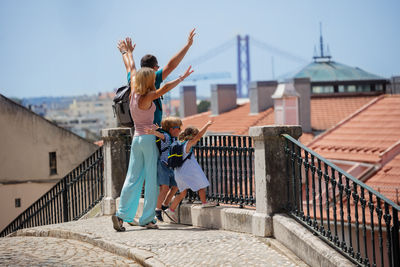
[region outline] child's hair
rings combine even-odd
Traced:
[[[164,131],[169,132],[169,130],[173,127],[180,127],[182,126],[182,122],[180,118],[176,117],[165,117],[161,122],[161,126]]]
[[[137,72],[134,78],[135,78],[135,93],[139,94],[140,95],[144,95],[148,93],[149,91],[156,90],[155,87],[155,74],[154,70],[150,68],[145,67],[143,68],[142,68],[138,71]]]
[[[181,141],[191,140],[192,139],[197,135],[199,131],[196,127],[192,126],[188,126],[183,132],[181,132],[178,139]]]

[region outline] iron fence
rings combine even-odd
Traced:
[[[254,167],[253,163],[254,153],[253,143],[251,137],[247,136],[229,135],[207,135],[200,140],[194,148],[194,152],[197,160],[209,180],[210,185],[207,189],[207,199],[220,203],[255,206],[255,192]]]
[[[50,224],[66,222],[72,220],[76,220],[80,218],[99,202],[103,197],[103,150],[100,148],[89,157],[76,168],[69,173],[56,184],[46,193],[23,212],[4,229],[0,234],[3,237],[11,233],[20,229]]]
[[[399,231],[399,220],[398,215],[400,207],[376,191],[306,147],[296,140],[288,135],[284,134],[286,142],[285,150],[287,158],[287,196],[289,213],[317,235],[323,239],[355,263],[364,266],[400,266]]]
[[[227,135],[208,135],[204,137],[193,147],[195,157],[202,168],[211,185],[207,189],[207,199],[221,203],[232,204],[242,206],[246,205],[255,206],[255,191],[254,168],[253,164],[254,152],[253,143],[251,137],[247,136]],[[127,163],[127,168],[129,164],[129,157],[131,145],[131,138],[127,135],[125,144]],[[198,196],[189,190],[187,198],[190,200],[198,199]]]

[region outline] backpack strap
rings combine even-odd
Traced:
[[[192,153],[192,147],[191,149],[187,156],[183,159],[182,163],[184,163],[187,159],[191,157]],[[188,142],[189,141],[185,141],[185,143],[184,144]]]
[[[169,136],[170,142],[169,146],[166,147],[160,151],[161,153],[169,149],[170,145],[171,146],[173,142],[173,137],[167,132],[163,130],[159,131],[164,134],[165,133]],[[160,141],[161,143],[161,139],[157,140],[156,142]]]

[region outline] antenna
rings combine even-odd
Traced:
[[[315,45],[314,48],[314,57],[313,55],[314,62],[329,62],[331,58],[330,52],[329,50],[329,46],[327,46],[326,53],[324,53],[324,48],[322,30],[322,22],[320,22],[320,53],[319,57]]]
[[[322,29],[322,24],[320,21],[320,57],[324,58],[322,57],[324,57],[323,44]]]

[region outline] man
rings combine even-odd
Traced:
[[[157,59],[154,55],[146,54],[141,60],[141,67],[148,67],[153,69],[156,73],[156,78],[155,85],[156,89],[159,89],[162,81],[166,79],[171,72],[177,67],[182,60],[193,43],[193,39],[195,35],[195,28],[189,34],[187,42],[185,46],[176,54],[172,57],[165,67],[161,68],[159,67]],[[129,37],[124,41],[119,41],[118,46],[119,49],[122,54],[124,63],[128,74],[128,82],[130,81],[131,73],[133,77],[135,75],[136,69],[132,54],[135,47]],[[156,107],[153,124],[161,125],[162,115],[162,103],[160,98],[153,101]]]

